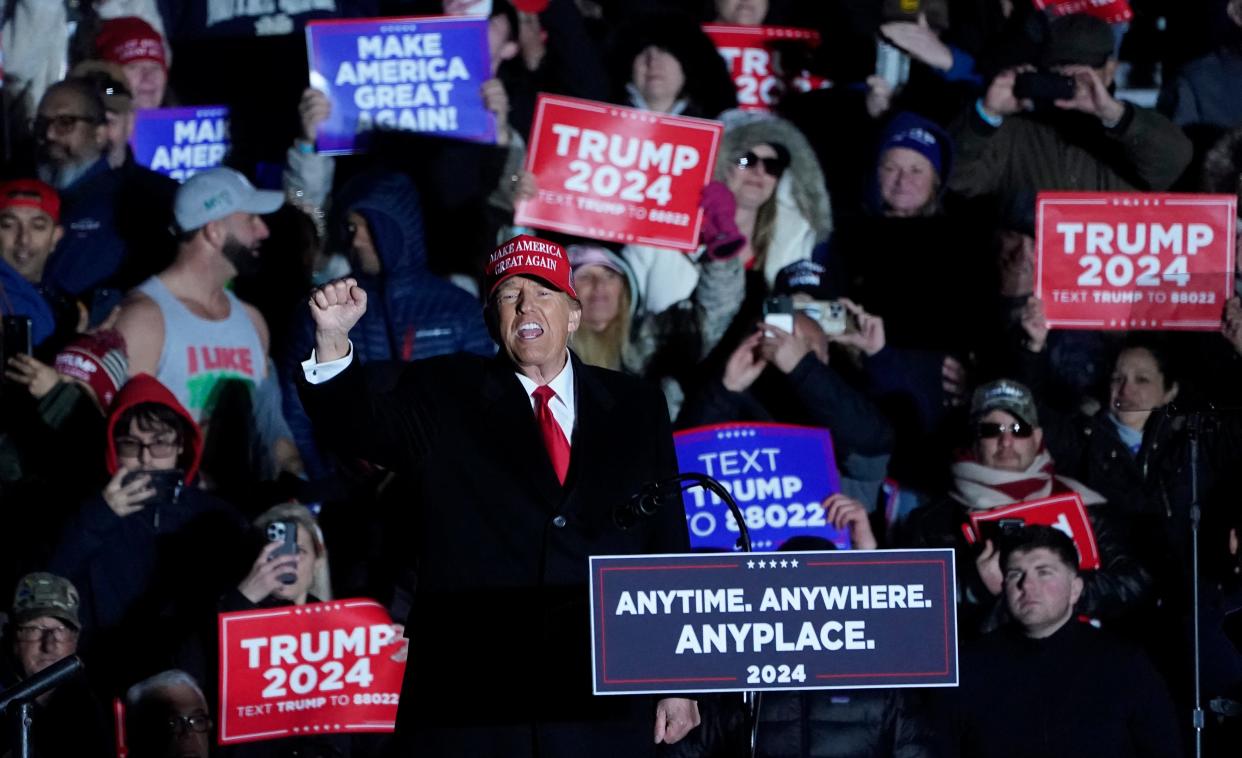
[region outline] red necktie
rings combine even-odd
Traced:
[[[570,460],[570,446],[563,431],[553,415],[549,404],[552,398],[556,397],[556,393],[547,385],[541,385],[532,393],[535,400],[535,415],[551,462],[560,482],[564,484]]]

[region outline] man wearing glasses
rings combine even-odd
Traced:
[[[80,630],[78,592],[67,579],[48,573],[31,573],[19,580],[15,595],[8,635],[11,640],[13,679],[2,684],[7,687],[40,672],[76,652]],[[80,678],[75,678],[42,695],[37,699],[32,722],[32,741],[35,756],[105,756],[109,754],[110,744],[106,711]]]
[[[213,724],[205,697],[197,682],[186,672],[174,669],[160,672],[130,687],[126,694],[126,724],[131,758],[207,758],[210,752],[211,732]]]
[[[104,154],[106,143],[105,109],[102,102],[90,85],[81,80],[64,80],[50,87],[40,101],[32,126],[32,135],[36,144],[36,174],[61,194],[63,223],[67,233],[51,259],[45,279],[72,295],[81,296],[116,272],[124,259],[126,248],[116,229],[114,200],[119,187]]]
[[[958,581],[964,633],[994,629],[1005,615],[1000,599],[1004,580],[998,547],[988,538],[972,546],[966,542],[962,529],[970,513],[1075,492],[1083,498],[1100,553],[1100,569],[1082,572],[1084,589],[1078,602],[1079,612],[1104,619],[1115,619],[1137,609],[1150,585],[1150,577],[1132,556],[1132,550],[1122,542],[1114,517],[1110,519],[1103,497],[1076,480],[1056,474],[1054,462],[1045,448],[1034,399],[1026,386],[1005,378],[981,386],[973,393],[970,410],[972,443],[951,466],[952,487],[947,498],[914,511],[909,518],[910,539],[916,546],[955,547],[958,551]]]

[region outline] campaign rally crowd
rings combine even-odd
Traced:
[[[8,0],[2,5],[3,128],[0,132],[0,313],[5,316],[0,421],[0,591],[5,595],[0,688],[16,685],[75,653],[85,670],[36,699],[31,722],[33,756],[627,756],[591,701],[586,613],[549,590],[585,594],[588,554],[690,551],[678,516],[643,524],[644,543],[611,537],[607,513],[668,464],[669,430],[733,422],[772,422],[830,429],[841,491],[820,505],[824,523],[849,533],[851,549],[953,548],[961,674],[958,687],[767,692],[757,712],[758,756],[1163,756],[1242,755],[1242,283],[1210,296],[1211,318],[1194,328],[1066,328],[1038,281],[1039,192],[1242,194],[1242,0],[374,0]],[[423,727],[456,726],[415,751],[389,734],[317,731],[222,746],[217,613],[296,606],[343,598],[375,598],[392,617],[391,659],[458,665],[471,673],[448,685],[407,674],[401,700]],[[541,92],[723,123],[714,169],[696,201],[703,221],[691,253],[609,235],[578,236],[515,223],[515,211],[550,189],[529,169]],[[490,71],[476,83],[494,140],[381,129],[351,154],[320,153],[321,130],[340,106],[308,72],[305,28],[312,20],[484,15]],[[228,154],[172,175],[140,163],[131,144],[137,113],[187,105],[228,107]],[[652,755],[750,755],[750,716],[737,695],[700,694],[662,703]],[[1070,493],[1084,503],[1099,566],[1080,569],[1080,547],[1057,529],[1021,524],[978,534],[962,527],[973,513]],[[816,30],[818,44],[776,44],[760,70],[739,69],[702,29],[710,24]],[[471,383],[486,364],[522,380],[545,436]],[[358,397],[390,392],[410,402],[369,418],[410,445],[367,455],[368,427],[350,424]],[[524,233],[528,248],[566,259],[573,276],[503,269],[504,242]],[[543,339],[567,339],[573,360],[552,355],[563,382],[531,374],[521,351]],[[494,473],[503,448],[523,466],[547,469],[534,494]],[[565,295],[567,329],[543,300],[510,336],[505,308]],[[571,499],[528,522],[516,503],[561,496]],[[574,631],[563,658],[547,654],[550,628]],[[312,376],[345,355],[352,362],[340,379]],[[13,749],[19,724],[9,709],[0,754]],[[832,547],[813,527],[798,549]],[[1219,237],[1242,236],[1242,219],[1228,219]],[[542,384],[579,400],[553,406]],[[521,686],[484,679],[511,667]],[[640,712],[654,701],[601,698]],[[478,591],[470,611],[449,593]]]

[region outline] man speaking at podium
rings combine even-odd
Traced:
[[[418,572],[417,596],[406,627],[412,642],[396,724],[401,755],[516,758],[653,756],[656,742],[674,743],[700,722],[693,700],[593,696],[587,583],[589,555],[686,552],[689,543],[682,509],[669,507],[623,531],[615,525],[612,512],[648,482],[666,479],[677,471],[665,401],[658,391],[624,375],[584,365],[566,348],[569,335],[579,327],[581,313],[565,252],[558,244],[522,235],[497,248],[487,266],[485,318],[500,351],[493,359],[457,353],[410,364],[391,392],[371,392],[352,356],[348,333],[367,308],[367,294],[350,278],[316,288],[309,301],[316,328],[316,348],[305,364],[301,397],[318,434],[345,456],[364,459],[412,477],[420,494],[410,550]]]

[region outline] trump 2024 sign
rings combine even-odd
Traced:
[[[515,223],[603,240],[691,251],[697,248],[703,211],[699,208],[700,193],[713,174],[722,127],[719,122],[653,113],[604,103],[540,94],[537,104],[525,169],[536,177],[537,196],[517,204]]]
[[[311,734],[393,731],[405,665],[401,652],[404,639],[399,637],[385,609],[373,600],[354,599],[220,614],[218,619],[220,672],[219,741],[221,745]]]
[[[598,556],[590,558],[594,687],[596,695],[751,690],[957,686],[953,550],[937,550],[836,551],[644,556]]]
[[[1236,197],[1228,195],[1133,193],[1040,193],[1037,202],[1036,295],[1043,300],[1048,323],[1052,328],[1112,330],[1214,330],[1220,327],[1223,309],[1234,290]]]

